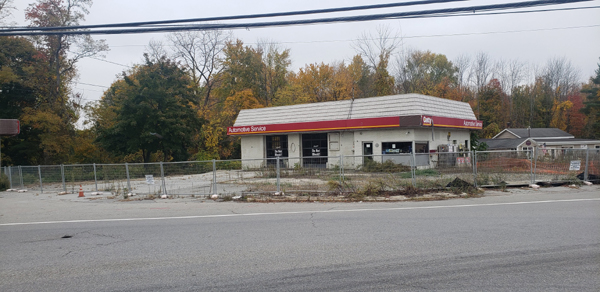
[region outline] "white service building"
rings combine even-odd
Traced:
[[[256,159],[251,161],[243,161],[243,167],[257,167],[265,164],[265,158],[279,157],[286,160],[291,168],[295,164],[322,167],[330,167],[339,161],[327,157],[374,155],[382,155],[401,163],[407,163],[395,154],[418,153],[434,153],[438,151],[447,151],[454,152],[468,149],[470,142],[470,130],[482,130],[482,122],[477,120],[473,111],[468,103],[417,94],[403,94],[359,99],[241,110],[233,127],[228,127],[228,135],[241,136],[241,156],[243,160]],[[420,155],[416,165],[426,166],[430,164],[428,155]]]

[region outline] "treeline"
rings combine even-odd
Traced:
[[[170,34],[168,43],[151,43],[145,56],[145,62],[126,72],[110,88],[99,103],[90,109],[92,130],[99,145],[117,160],[136,161],[164,161],[189,159],[240,158],[239,138],[226,136],[226,128],[233,125],[240,110],[244,109],[361,98],[394,94],[417,93],[468,102],[486,127],[479,135],[484,138],[491,137],[506,127],[556,127],[583,138],[599,137],[598,124],[598,75],[586,84],[581,84],[577,71],[566,58],[551,59],[543,67],[533,68],[519,61],[495,61],[483,52],[472,57],[462,56],[451,62],[446,56],[428,51],[411,51],[402,53],[398,44],[398,39],[390,35],[388,30],[380,29],[376,35],[363,35],[362,39],[354,44],[357,54],[351,59],[328,64],[322,63],[308,64],[295,71],[290,69],[291,59],[290,51],[270,42],[260,42],[252,47],[222,31],[192,32]]]
[[[600,138],[600,67],[587,83],[581,85],[577,71],[566,58],[553,59],[538,67],[515,60],[493,60],[485,53],[449,60],[446,56],[428,51],[405,51],[400,45],[400,39],[381,27],[374,36],[366,34],[353,44],[357,54],[351,59],[336,62],[308,64],[297,70],[291,70],[291,51],[265,40],[251,47],[224,31],[185,32],[170,34],[165,43],[151,42],[141,63],[122,73],[104,94],[101,101],[83,107],[81,97],[72,87],[79,58],[102,54],[107,48],[104,42],[85,37],[50,36],[37,39],[10,37],[0,38],[0,118],[19,118],[22,122],[22,133],[19,137],[2,138],[2,162],[14,165],[76,163],[140,162],[221,159],[240,158],[239,138],[226,136],[226,128],[232,125],[241,109],[255,108],[358,98],[407,93],[418,93],[468,102],[485,127],[479,137],[491,137],[506,127],[557,127],[582,138]],[[58,1],[62,6],[41,5],[52,0],[40,0],[27,10],[27,18],[32,25],[43,26],[73,25],[82,20],[91,1]],[[75,125],[80,116],[86,116],[85,129],[78,129]],[[59,14],[63,17],[49,17]]]

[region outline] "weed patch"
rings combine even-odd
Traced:
[[[382,163],[378,162],[368,159],[366,159],[363,164],[358,168],[365,172],[405,172],[410,171],[410,167],[401,164],[397,164],[390,160],[386,161]]]
[[[3,174],[1,174],[0,177],[0,191],[4,191],[9,188],[10,184],[7,176]]]

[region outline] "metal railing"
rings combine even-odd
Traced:
[[[551,152],[538,149],[524,151],[479,151],[442,153],[388,154],[384,155],[284,158],[143,163],[63,165],[45,166],[5,166],[0,170],[8,177],[10,188],[18,188],[44,192],[77,192],[81,186],[85,192],[104,191],[123,193],[209,196],[213,194],[231,195],[235,194],[282,193],[316,194],[338,192],[355,192],[367,187],[375,187],[387,190],[395,190],[410,186],[420,188],[444,188],[457,178],[474,186],[499,186],[522,185],[545,182],[575,182],[583,180],[598,180],[600,176],[600,151],[593,149],[563,149]]]

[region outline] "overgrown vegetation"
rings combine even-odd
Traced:
[[[401,164],[397,164],[390,160],[388,160],[382,163],[369,159],[365,159],[363,163],[358,169],[365,172],[384,172],[388,173],[393,172],[405,172],[410,171],[410,167]]]
[[[0,191],[4,191],[8,189],[10,187],[10,183],[8,179],[8,176],[4,175],[5,174],[0,174]]]

